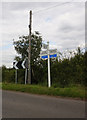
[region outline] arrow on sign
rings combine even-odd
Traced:
[[[22,65],[22,61],[20,61],[17,63],[17,67],[20,69],[23,69]]]
[[[22,62],[22,66],[25,70],[26,67],[28,70],[28,59],[26,59]]]
[[[18,69],[17,64],[19,62],[13,62],[13,68]]]
[[[25,62],[25,68],[29,69],[28,68],[28,59],[26,59]]]
[[[28,68],[28,59],[25,59],[22,63],[22,61],[17,62],[13,62],[13,68],[18,69],[23,69]]]
[[[22,61],[18,61],[20,62],[13,62],[13,68],[18,69],[23,69],[22,65]]]
[[[22,63],[22,66],[25,70],[25,59]]]

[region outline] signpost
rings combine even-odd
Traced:
[[[43,48],[47,50],[43,51],[41,51],[40,54],[40,58],[43,59],[48,59],[48,87],[51,87],[51,83],[50,72],[50,58],[56,58],[57,56],[57,49],[49,49],[49,42],[46,43],[48,44],[44,44],[43,47]],[[28,59],[27,57],[24,61],[14,62],[13,63],[13,68],[17,69],[16,70],[15,77],[15,83],[17,83],[17,70],[20,69],[25,69],[25,83],[26,85],[27,75],[28,70],[27,72],[28,68]],[[28,50],[27,48],[27,52],[30,52]]]
[[[17,62],[13,62],[13,68],[17,69],[15,71],[15,84],[17,84],[17,71],[18,67],[16,66],[17,64]]]
[[[48,46],[47,48],[48,56],[48,87],[51,87],[51,83],[50,76],[50,57],[49,46],[49,42],[47,42]]]
[[[57,56],[57,49],[49,49],[49,42],[46,43],[48,44],[44,44],[42,45],[43,49],[48,49],[44,51],[41,51],[40,54],[40,58],[43,59],[48,59],[48,87],[51,87],[51,83],[50,74],[50,58],[56,58]]]
[[[44,55],[40,57],[43,59],[48,59],[48,55]],[[50,58],[56,58],[57,56],[57,54],[52,54],[54,55],[50,55]]]
[[[17,70],[20,69],[25,69],[25,85],[27,80],[27,75],[28,63],[28,59],[27,58],[22,62],[23,61],[13,62],[13,68],[15,68],[16,69],[15,74],[15,82],[17,85]]]
[[[56,55],[55,54],[57,55],[57,49],[51,49],[49,50],[50,58],[52,58],[51,54],[52,55]],[[41,50],[40,55],[43,59],[44,57],[44,56],[48,56],[48,50],[44,51],[42,51]],[[52,57],[56,57],[58,56],[54,56]],[[42,56],[43,56],[43,57],[42,57]]]
[[[13,68],[18,69],[23,69],[28,68],[28,60],[26,59],[22,62],[23,61],[13,62]]]
[[[57,53],[57,49],[50,49],[49,51],[50,55],[56,54]]]
[[[25,69],[25,83],[26,85],[27,77],[27,69]]]
[[[43,43],[42,46],[43,49],[47,49],[48,45],[47,45]]]
[[[19,62],[13,62],[13,68],[18,69],[17,64]]]

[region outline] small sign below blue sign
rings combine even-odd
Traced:
[[[50,55],[50,59],[51,58],[57,57],[57,54],[52,54],[54,55]],[[41,56],[42,59],[47,59],[48,57],[48,55],[44,55],[46,56]]]

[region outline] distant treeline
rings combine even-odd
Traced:
[[[53,60],[51,58],[51,78],[52,86],[55,87],[64,87],[69,86],[74,84],[83,85],[87,85],[87,74],[86,76],[87,70],[87,52],[83,53],[81,53],[80,48],[78,48],[78,52],[74,55],[74,57],[61,59],[57,59]],[[36,65],[35,63],[32,67],[32,74],[31,72],[32,80],[32,84],[38,84],[42,85],[47,86],[47,81],[48,77],[47,72],[48,74],[47,61],[48,60],[42,60],[41,59],[40,64]],[[2,81],[4,82],[11,83],[15,83],[15,72],[16,70],[12,68],[6,68],[3,64],[2,69]],[[25,71],[24,69],[20,69],[16,71],[18,71],[18,83],[24,84],[25,78]]]

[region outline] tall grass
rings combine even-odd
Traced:
[[[71,87],[61,88],[56,88],[50,87],[52,88],[45,87],[38,85],[31,85],[17,84],[3,83],[2,85],[2,89],[7,90],[17,91],[29,93],[36,94],[45,95],[58,96],[69,97],[76,98],[85,99],[85,88],[80,86],[74,87],[75,86]]]

